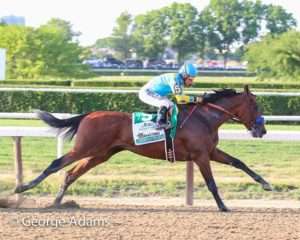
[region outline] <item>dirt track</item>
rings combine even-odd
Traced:
[[[49,202],[48,198],[42,200],[28,201],[21,209],[0,209],[0,239],[65,239],[103,239],[120,240],[161,239],[165,240],[172,239],[203,239],[207,240],[220,239],[242,240],[247,239],[272,239],[276,240],[293,239],[300,239],[300,208],[241,208],[231,207],[232,213],[219,213],[213,203],[207,204],[203,207],[188,207],[175,205],[166,207],[161,204],[145,205],[141,204],[133,205],[134,201],[130,203],[130,199],[124,204],[114,202],[109,205],[109,200],[103,203],[96,199],[75,199],[80,204],[80,208],[76,208],[76,204],[73,208],[51,209],[44,208]]]

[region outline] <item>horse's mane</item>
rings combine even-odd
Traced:
[[[223,88],[224,89],[216,90],[212,90],[215,92],[211,93],[205,93],[203,97],[204,97],[204,101],[207,102],[213,103],[225,97],[232,97],[237,95],[240,93],[237,93],[235,89]]]

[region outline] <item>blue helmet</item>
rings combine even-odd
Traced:
[[[184,78],[189,77],[196,77],[197,75],[197,71],[196,67],[192,64],[190,63],[185,63],[185,64],[180,67],[182,68],[180,68],[178,73]]]

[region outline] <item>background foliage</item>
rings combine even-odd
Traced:
[[[51,112],[72,113],[82,113],[92,111],[104,110],[129,112],[138,111],[157,111],[154,107],[152,108],[140,101],[136,93],[75,93],[53,92],[14,91],[5,92],[0,90],[0,105],[1,107],[0,112],[30,112],[35,109],[39,109]],[[259,103],[262,108],[265,115],[300,115],[300,97],[263,96],[258,96],[257,98]]]
[[[47,24],[43,25],[36,29],[29,27],[5,25],[0,27],[0,48],[7,48],[7,71],[8,77],[13,79],[36,78],[41,76],[72,77],[84,76],[89,74],[87,66],[83,65],[80,57],[84,50],[74,38],[79,35],[71,30],[71,23],[58,19],[52,19]]]
[[[300,79],[300,32],[296,31],[290,31],[278,36],[269,35],[259,42],[253,43],[248,46],[247,52],[245,57],[247,60],[249,69],[258,73],[262,77],[272,77],[281,78]]]
[[[134,16],[127,12],[123,12],[116,20],[116,24],[110,36],[106,38],[98,39],[96,43],[88,49],[80,46],[77,37],[81,34],[73,31],[71,23],[60,19],[53,19],[38,28],[19,26],[0,25],[0,48],[7,48],[7,73],[9,79],[24,79],[44,77],[66,77],[75,78],[92,76],[86,65],[82,64],[83,59],[97,57],[97,50],[108,48],[115,52],[116,56],[122,59],[130,58],[136,54],[137,58],[144,60],[161,58],[173,51],[179,64],[186,60],[204,58],[213,59],[223,57],[225,66],[229,57],[240,60],[244,53],[246,47],[249,43],[247,59],[251,64],[249,68],[267,76],[279,77],[287,76],[296,80],[299,75],[299,33],[294,31],[286,32],[296,27],[296,19],[283,8],[279,6],[264,4],[258,0],[210,0],[208,6],[201,11],[188,3],[174,3],[165,7]],[[251,54],[251,48],[255,49],[257,43],[257,53]],[[270,35],[266,39],[260,40],[266,33]],[[274,45],[269,51],[267,46]],[[254,62],[261,57],[260,61]]]

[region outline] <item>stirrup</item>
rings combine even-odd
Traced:
[[[171,123],[169,121],[166,123],[157,123],[156,125],[156,129],[160,130],[163,129],[167,129],[171,128]]]

